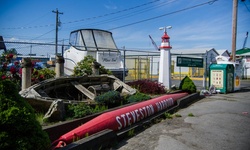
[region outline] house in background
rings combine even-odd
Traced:
[[[228,50],[215,50],[217,51],[219,55],[227,57],[230,57],[231,54],[230,53]]]
[[[242,66],[242,78],[250,78],[250,48],[243,48],[236,51],[236,58],[241,60]]]
[[[190,50],[179,50],[171,49],[171,71],[172,77],[183,77],[187,76],[192,77],[203,77],[206,70],[207,77],[209,73],[209,68],[211,64],[217,63],[216,58],[218,56],[222,56],[230,58],[231,54],[227,49],[217,50],[213,48],[208,49]],[[127,80],[132,79],[144,79],[157,78],[159,73],[159,59],[160,53],[157,51],[148,51],[150,52],[143,51],[137,51],[133,52],[131,51],[126,53],[126,65],[129,71],[128,77],[126,77]],[[243,65],[242,74],[242,78],[250,78],[250,49],[249,48],[245,49],[236,51],[236,55],[239,65]],[[177,66],[177,57],[185,57],[198,58],[202,58],[204,63],[202,68],[194,67],[181,67]]]
[[[209,70],[209,68],[211,64],[216,63],[216,57],[220,55],[227,57],[230,57],[230,53],[226,50],[217,50],[213,48],[209,48],[211,49],[207,49],[185,50],[174,50],[176,49],[171,50],[171,71],[172,77],[183,77],[187,76],[192,77],[202,77],[204,76],[204,72],[206,71],[208,76]],[[159,51],[148,51],[150,52],[142,51],[129,51],[127,52],[126,53],[126,65],[128,68],[128,77],[126,77],[127,80],[134,79],[142,79],[157,78],[159,73],[159,61],[160,55]],[[177,66],[177,57],[185,57],[198,58],[202,58],[204,63],[202,68],[196,67],[181,67]]]

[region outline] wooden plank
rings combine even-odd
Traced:
[[[86,96],[92,100],[96,99],[95,98],[95,95],[86,88],[79,83],[75,81],[72,81],[71,84],[75,86],[79,91],[86,95]]]

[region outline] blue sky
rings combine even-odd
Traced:
[[[185,51],[196,50],[201,50],[213,48],[217,50],[224,49],[231,51],[232,35],[232,16],[233,0],[219,0],[209,3],[208,2],[214,0],[132,0],[41,0],[0,0],[0,34],[7,41],[43,42],[44,43],[48,42],[53,43],[55,38],[55,14],[51,11],[57,9],[64,14],[59,15],[61,23],[58,34],[59,44],[63,41],[67,44],[70,32],[77,29],[86,28],[94,28],[108,30],[112,32],[118,48],[126,47],[126,49],[138,49],[155,50],[148,35],[151,35],[155,42],[160,45],[163,32],[158,28],[165,26],[173,26],[168,32],[173,50],[181,50]],[[238,9],[237,49],[241,49],[243,44],[246,33],[250,31],[250,0],[245,0],[244,3],[239,0]],[[250,48],[250,38],[245,46]]]

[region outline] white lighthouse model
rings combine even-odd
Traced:
[[[159,77],[158,82],[163,84],[166,87],[164,88],[170,89],[171,83],[171,55],[170,50],[172,47],[170,45],[170,40],[169,42],[170,37],[167,34],[167,29],[171,29],[171,26],[166,27],[160,28],[160,30],[164,29],[164,33],[162,37],[162,42],[160,48],[160,56],[159,73]]]

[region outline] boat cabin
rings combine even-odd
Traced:
[[[90,55],[94,57],[98,63],[99,63],[107,69],[108,69],[113,72],[114,75],[119,78],[122,79],[122,77],[124,69],[123,61],[121,57],[121,54],[115,43],[111,32],[103,30],[95,29],[79,29],[81,30],[76,30],[71,32],[69,42],[71,46],[64,53],[65,62],[64,67],[64,71],[66,75],[71,75],[73,74],[73,70],[77,63],[84,59],[85,56]]]

